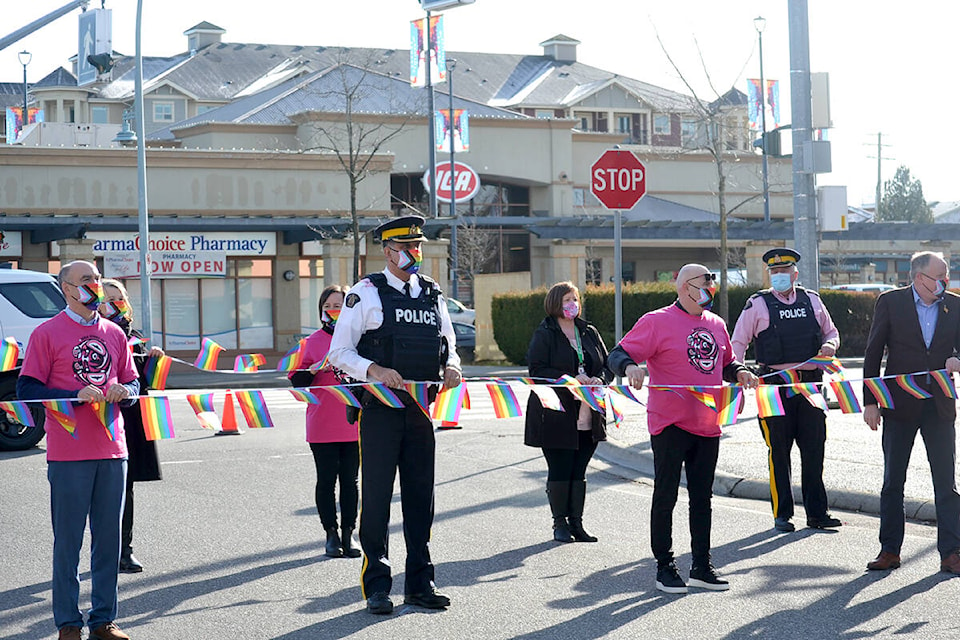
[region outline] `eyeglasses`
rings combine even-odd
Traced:
[[[702,278],[704,279],[703,284],[708,285],[712,282],[716,282],[717,278],[716,274],[708,272],[691,278],[684,282],[687,284],[691,283],[695,280]]]

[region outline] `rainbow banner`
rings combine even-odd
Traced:
[[[71,402],[67,400],[46,400],[41,403],[49,413],[49,415],[69,433],[72,437],[77,438],[75,431],[77,424],[73,407]]]
[[[146,440],[151,441],[174,438],[175,434],[168,396],[141,396],[139,400],[141,413]]]
[[[261,354],[242,354],[235,357],[234,370],[236,372],[256,372],[259,366],[265,363],[265,357]]]
[[[8,416],[12,422],[21,424],[28,427],[35,428],[36,424],[32,414],[27,403],[20,401],[11,401],[7,402],[0,402],[0,407]]]
[[[306,340],[302,338],[293,348],[288,351],[278,364],[277,370],[290,372],[299,369],[302,359],[302,350]]]
[[[599,397],[593,388],[578,385],[569,387],[569,391],[575,396],[579,398],[595,411],[602,414],[606,414],[606,409],[604,401]]]
[[[522,413],[519,402],[515,394],[511,388],[507,383],[487,383],[486,387],[493,403],[495,417],[499,419],[508,418],[521,417]]]
[[[404,408],[404,404],[393,390],[388,387],[384,384],[379,382],[363,384],[362,388],[369,392],[383,404],[391,408],[400,409]]]
[[[235,398],[236,397],[249,428],[271,428],[274,426],[261,391],[256,390],[248,391],[234,391]]]
[[[4,372],[12,370],[16,368],[19,355],[19,347],[17,341],[11,337],[6,337],[0,344],[0,371]]]
[[[331,394],[339,401],[345,405],[357,408],[361,408],[361,405],[349,388],[342,385],[333,385],[335,386],[322,387],[323,390]]]
[[[718,411],[716,400],[712,392],[704,387],[694,386],[684,388],[686,389],[692,396],[709,408],[714,411]]]
[[[414,400],[428,418],[430,417],[429,404],[429,383],[421,382],[404,382],[404,388],[407,392]]]
[[[194,411],[201,427],[207,429],[215,431],[222,431],[222,425],[219,417],[216,412],[213,401],[214,392],[203,394],[188,394],[186,398],[191,407]]]
[[[756,396],[758,408],[758,413],[760,417],[784,416],[786,412],[777,386],[769,385],[761,385],[756,388]]]
[[[799,384],[794,386],[799,393],[813,406],[824,411],[828,411],[828,406],[826,400],[817,383],[808,382]]]
[[[295,388],[289,390],[293,397],[299,401],[309,404],[319,405],[323,403],[318,396],[306,389],[301,389]]]
[[[894,402],[891,394],[884,381],[880,378],[867,378],[863,380],[864,386],[871,391],[880,407],[894,409]]]
[[[224,348],[211,339],[204,337],[201,344],[201,349],[195,361],[194,366],[200,369],[213,371],[217,370],[217,361],[220,353],[224,351]]]
[[[432,418],[447,422],[459,423],[459,415],[464,402],[463,397],[467,385],[461,383],[457,387],[450,389],[441,388],[433,407]]]
[[[120,408],[117,403],[103,402],[90,404],[111,441],[115,441],[117,434],[117,423],[120,416]]]
[[[173,360],[166,355],[149,357],[145,365],[144,374],[148,384],[148,387],[157,390],[165,390],[168,376]]]
[[[928,399],[933,397],[933,395],[919,386],[914,376],[910,374],[895,376],[895,380],[900,387],[907,393],[912,396],[919,399]]]
[[[734,424],[744,404],[744,399],[743,388],[738,386],[724,386],[719,391],[719,408],[717,418],[717,422],[718,426],[725,426]]]
[[[859,413],[863,411],[861,404],[855,393],[851,382],[843,380],[829,382],[830,387],[835,395],[840,406],[841,411],[846,414],[855,413]]]
[[[779,371],[774,374],[779,376],[788,384],[797,384],[801,382],[800,374],[797,370],[793,369],[788,369]]]
[[[642,405],[644,404],[636,395],[637,391],[628,385],[611,385],[607,388],[615,393]]]
[[[830,356],[816,356],[808,360],[809,363],[813,364],[829,373],[834,374],[839,373],[844,370],[841,362],[836,357]]]
[[[957,399],[958,395],[952,381],[952,375],[948,374],[945,369],[930,372],[930,374],[938,384],[945,395],[950,398]]]

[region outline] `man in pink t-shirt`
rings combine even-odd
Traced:
[[[757,386],[757,377],[735,359],[724,320],[707,310],[712,304],[715,293],[715,277],[701,264],[687,264],[679,270],[676,283],[678,299],[673,305],[644,314],[608,356],[608,367],[618,375],[627,377],[631,387],[641,389],[647,372],[637,363],[646,363],[651,385],[647,407],[647,420],[654,457],[654,492],[650,520],[652,550],[658,564],[656,588],[667,593],[687,593],[687,585],[679,575],[672,547],[672,517],[678,494],[681,472],[685,466],[689,499],[692,558],[689,585],[719,591],[729,589],[728,582],[718,577],[711,562],[710,545],[712,487],[718,455],[720,432],[716,413],[684,387],[719,387],[725,380],[749,387]],[[719,388],[705,390],[717,396]]]
[[[118,411],[113,436],[105,427],[94,408],[100,403],[134,404],[139,394],[139,382],[124,332],[115,324],[101,318],[97,310],[103,296],[99,272],[94,264],[79,260],[65,265],[58,277],[68,308],[38,327],[31,335],[16,389],[21,400],[64,399],[72,402],[75,425],[72,435],[48,408],[46,416],[48,475],[51,491],[51,512],[54,537],[52,586],[54,619],[61,640],[80,640],[84,617],[79,608],[79,556],[88,517],[91,531],[91,605],[87,622],[92,640],[121,640],[130,638],[116,626],[118,593],[117,584],[120,550],[120,529],[126,473],[127,452],[122,420]]]

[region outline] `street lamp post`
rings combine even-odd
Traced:
[[[136,136],[138,140],[137,151],[138,197],[138,227],[140,242],[141,321],[142,332],[150,344],[153,340],[151,279],[151,263],[149,259],[149,219],[147,203],[147,193],[145,149],[146,145],[144,119],[142,49],[141,45],[143,0],[138,0],[135,27],[135,88],[134,103]]]
[[[766,123],[766,88],[763,67],[763,60],[762,37],[766,22],[763,17],[759,16],[753,20],[758,35],[759,47],[760,75],[761,117],[762,136],[761,134],[762,174],[762,180],[764,211],[764,221],[767,222],[771,221],[769,202],[768,166],[766,142],[767,142],[765,135],[767,130]]]
[[[449,208],[451,220],[451,270],[451,295],[454,299],[459,298],[458,291],[458,260],[457,231],[458,223],[456,207],[456,179],[455,156],[454,104],[453,93],[453,73],[457,61],[453,59],[447,59],[447,73],[449,104],[450,165],[451,183],[451,190]]]
[[[28,96],[27,73],[27,65],[32,61],[32,53],[25,50],[18,53],[18,58],[23,67],[23,107],[20,134],[28,123]]]

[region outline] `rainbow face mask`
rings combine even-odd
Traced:
[[[98,281],[77,286],[79,296],[78,301],[87,308],[96,311],[101,304],[104,296],[102,284]]]
[[[411,274],[417,274],[422,263],[422,250],[418,248],[412,248],[397,251],[398,257],[398,262],[397,266],[402,270]]]
[[[711,284],[708,288],[698,288],[699,292],[699,296],[698,303],[700,307],[708,310],[712,307],[717,290],[715,285]]]
[[[102,315],[108,319],[115,322],[127,317],[130,312],[130,307],[123,299],[111,302],[109,301],[104,302],[101,311]]]
[[[331,327],[335,326],[341,312],[341,309],[330,309],[322,311],[325,317],[323,322]]]

